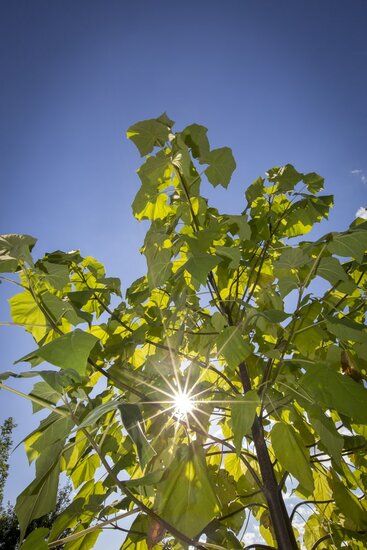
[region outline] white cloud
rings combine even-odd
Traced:
[[[255,543],[255,533],[249,532],[250,533],[246,533],[243,538],[243,542],[247,545],[251,545],[251,544]]]
[[[358,218],[359,218],[367,220],[367,208],[363,207],[360,207],[356,213],[355,215],[357,219]]]
[[[355,169],[350,171],[351,174],[359,178],[361,182],[365,185],[367,184],[367,176],[364,170],[360,169]]]

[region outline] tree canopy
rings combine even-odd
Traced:
[[[22,288],[10,300],[12,320],[34,336],[35,349],[16,362],[30,365],[26,370],[3,373],[0,387],[20,394],[6,378],[39,377],[27,397],[34,410],[48,413],[24,442],[29,462],[36,462],[36,479],[18,496],[16,509],[23,537],[30,521],[54,510],[60,473],[68,475],[75,489],[75,497],[51,528],[35,529],[24,541],[23,549],[42,550],[60,545],[60,535],[67,527],[71,534],[62,540],[67,550],[92,548],[103,527],[123,528],[119,520],[134,519],[121,535],[121,550],[239,548],[317,549],[365,548],[367,525],[366,485],[367,401],[366,379],[367,331],[365,327],[367,222],[358,217],[345,231],[328,233],[314,241],[302,239],[317,223],[327,219],[334,197],[321,194],[325,180],[315,172],[299,173],[291,164],[272,168],[246,188],[243,213],[220,213],[200,192],[203,177],[212,185],[228,188],[236,163],[229,147],[210,148],[206,128],[195,123],[175,133],[173,121],[166,115],[132,125],[126,133],[145,159],[138,171],[141,185],[131,207],[136,219],[151,221],[141,251],[146,256],[147,272],[129,286],[123,299],[119,279],[107,276],[103,265],[92,256],[82,257],[79,251],[54,251],[35,261],[31,253],[36,240],[28,235],[3,235],[0,241],[0,271]],[[256,545],[243,543],[249,520],[258,524],[260,539]],[[297,499],[291,510],[284,500],[292,494]]]

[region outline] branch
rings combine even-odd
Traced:
[[[255,550],[258,549],[272,550],[276,550],[276,548],[274,547],[262,544],[260,544],[256,543],[258,544],[253,544],[249,546],[244,547],[244,550],[255,549]]]
[[[299,507],[308,504],[313,504],[317,505],[318,504],[327,504],[332,503],[335,501],[331,499],[328,500],[307,500],[297,503],[294,507],[290,515],[290,520],[292,523],[295,514],[296,512]]]
[[[311,550],[315,550],[319,545],[322,542],[333,537],[332,536],[331,534],[326,534],[328,535],[325,535],[319,539],[315,543],[312,547]]]
[[[76,540],[81,537],[96,530],[100,529],[107,525],[111,524],[112,521],[117,521],[124,518],[139,512],[138,508],[129,511],[121,514],[112,519],[104,521],[93,526],[58,540],[48,543],[48,547],[51,548],[57,547],[59,545]]]

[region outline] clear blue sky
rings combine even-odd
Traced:
[[[351,222],[358,207],[367,205],[367,42],[366,38],[367,4],[366,0],[268,0],[159,2],[100,0],[0,0],[0,175],[2,183],[0,233],[29,233],[40,239],[35,254],[42,255],[45,251],[80,248],[84,255],[94,255],[106,264],[109,275],[121,277],[124,288],[145,270],[145,262],[138,252],[146,228],[133,220],[130,205],[139,185],[135,171],[140,162],[134,146],[125,139],[126,127],[139,120],[154,117],[166,110],[179,129],[194,121],[208,127],[212,146],[232,146],[238,165],[230,190],[210,192],[211,200],[226,211],[241,212],[244,187],[273,164],[293,163],[301,171],[317,171],[326,177],[326,191],[335,195],[336,206],[324,231],[343,228]],[[21,331],[0,326],[0,369],[7,370],[15,359],[33,348],[31,340],[19,337]],[[14,415],[19,425],[15,439],[23,438],[31,428],[30,407],[15,396],[10,398],[0,393],[2,416]],[[14,453],[7,497],[13,499],[29,480],[21,450]],[[10,290],[0,285],[0,320],[9,319],[6,303]]]

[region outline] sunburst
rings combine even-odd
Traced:
[[[194,410],[195,406],[195,400],[191,397],[189,393],[183,390],[180,390],[175,393],[173,397],[174,413],[175,417],[179,419],[186,418]]]

